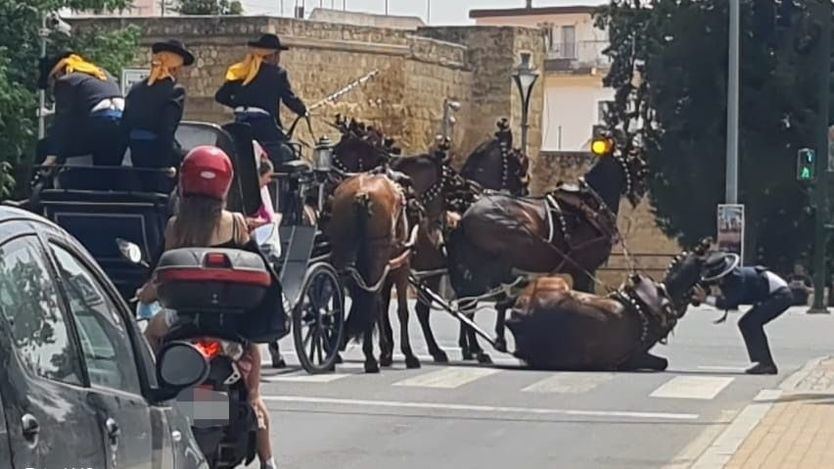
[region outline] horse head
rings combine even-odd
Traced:
[[[529,160],[521,150],[513,148],[513,136],[506,117],[497,123],[498,129],[493,139],[482,144],[470,155],[461,171],[461,175],[476,182],[485,188],[506,191],[514,195],[525,195],[527,191]]]
[[[622,143],[624,138],[618,133],[609,133],[615,142],[615,149],[611,154],[598,157],[592,168],[584,176],[585,181],[598,193],[612,212],[616,214],[619,209],[619,202],[622,197],[627,198],[632,205],[637,205],[648,190],[648,165],[640,152],[637,150],[638,146],[632,143]]]
[[[334,148],[334,163],[339,170],[349,173],[364,172],[384,165],[388,160],[390,155],[397,152],[393,139],[386,138],[379,130],[354,119],[349,120],[338,114],[335,126],[341,133],[341,138]]]

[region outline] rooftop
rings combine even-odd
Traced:
[[[470,10],[469,17],[473,19],[478,18],[521,16],[551,15],[564,14],[591,14],[600,6],[604,5],[604,2],[598,1],[592,1],[587,4],[577,5],[551,6],[542,7],[499,9],[478,9]]]

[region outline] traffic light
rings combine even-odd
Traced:
[[[608,155],[612,153],[614,149],[614,141],[603,126],[593,126],[593,134],[590,147],[593,154],[600,157]]]
[[[797,180],[801,182],[812,182],[816,180],[816,154],[813,149],[803,148],[798,151],[797,156]]]

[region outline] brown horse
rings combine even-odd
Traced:
[[[528,194],[529,176],[528,178],[529,161],[526,155],[518,149],[513,148],[513,136],[508,121],[505,117],[497,123],[498,129],[494,139],[484,142],[471,153],[460,172],[461,176],[477,183],[484,189],[506,192],[512,195],[522,196]]]
[[[645,164],[637,158],[627,159],[619,155],[600,158],[577,187],[562,185],[545,197],[536,199],[514,197],[502,194],[485,194],[465,212],[458,228],[450,236],[447,243],[450,280],[458,298],[477,298],[504,285],[513,284],[518,278],[531,274],[546,274],[561,273],[571,275],[578,290],[588,292],[593,290],[594,273],[608,258],[617,239],[616,218],[621,197],[636,200],[644,189]],[[459,339],[464,356],[476,355],[481,363],[490,361],[478,344],[474,331],[467,327]],[[512,305],[512,300],[498,295],[496,329],[498,349],[505,349],[504,329],[505,309]]]
[[[385,175],[363,173],[348,178],[337,187],[331,201],[330,218],[325,230],[332,247],[331,260],[334,266],[349,277],[349,286],[352,305],[345,329],[349,339],[362,339],[366,373],[379,372],[379,366],[373,352],[372,331],[381,313],[381,289],[386,283],[390,272],[405,265],[410,254],[409,241],[411,237],[406,207],[407,201],[402,189]]]
[[[701,280],[703,268],[710,242],[706,240],[691,253],[679,256],[670,267],[662,284],[642,275],[634,275],[617,291],[606,297],[572,291],[564,279],[552,277],[540,278],[531,282],[520,295],[507,323],[516,341],[515,355],[533,368],[555,370],[633,370],[640,369],[665,370],[669,362],[665,359],[651,354],[650,350],[659,342],[664,341],[686,311],[695,285]]]

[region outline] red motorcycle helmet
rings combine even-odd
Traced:
[[[231,185],[234,172],[231,160],[225,152],[218,147],[206,145],[195,147],[185,157],[182,163],[180,173],[180,193],[184,196],[198,195],[220,200],[225,200]]]

